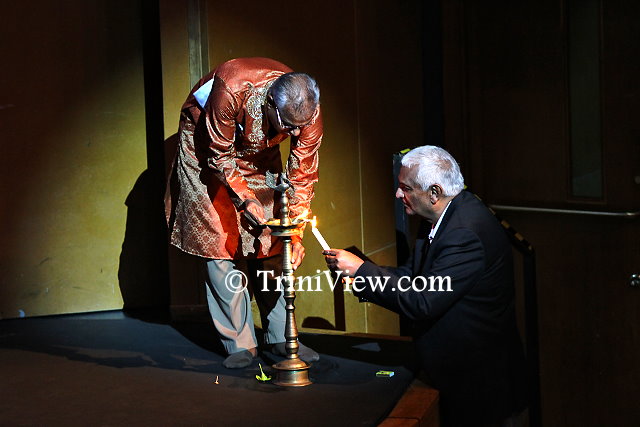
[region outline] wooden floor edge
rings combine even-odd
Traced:
[[[427,385],[419,379],[414,379],[401,398],[386,419],[378,425],[384,427],[408,426],[431,427],[439,427],[439,394],[437,390]]]

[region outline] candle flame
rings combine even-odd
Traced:
[[[310,221],[313,228],[317,228],[317,218],[315,215]]]

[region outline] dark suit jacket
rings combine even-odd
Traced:
[[[464,191],[452,200],[430,247],[427,236],[419,236],[413,255],[404,266],[396,268],[378,266],[366,261],[355,274],[362,277],[389,276],[385,289],[374,291],[368,286],[361,292],[353,291],[356,295],[408,317],[415,323],[415,343],[428,380],[440,393],[443,425],[471,425],[478,426],[503,419],[524,408],[524,357],[515,321],[512,252],[506,232],[482,202],[469,192]],[[410,284],[407,278],[400,280],[402,276],[416,277],[447,276],[451,278],[451,291],[430,290],[399,292],[398,287],[407,288]],[[422,288],[424,281],[416,280],[417,289]]]

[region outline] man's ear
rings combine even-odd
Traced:
[[[319,102],[315,109],[312,117],[311,122],[314,123],[317,119],[320,112],[320,105]]]
[[[435,184],[430,187],[429,192],[429,197],[432,204],[436,204],[438,200],[442,197],[443,193],[443,192],[442,188],[437,184]]]

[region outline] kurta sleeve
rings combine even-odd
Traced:
[[[318,150],[321,144],[323,133],[322,115],[318,107],[316,115],[310,124],[302,128],[298,138],[292,138],[291,145],[291,150],[287,162],[286,169],[288,177],[293,185],[295,190],[295,196],[291,199],[290,210],[292,217],[301,215],[305,210],[309,210],[311,201],[314,195],[314,185],[318,180],[318,173],[319,155]]]
[[[241,103],[237,96],[230,91],[224,80],[216,76],[213,85],[209,100],[206,106],[206,128],[210,141],[209,145],[210,151],[207,157],[207,164],[229,189],[231,198],[236,208],[240,208],[243,203],[248,200],[258,201],[256,195],[249,187],[236,162],[237,153],[234,145],[236,126],[236,119],[241,107]]]

